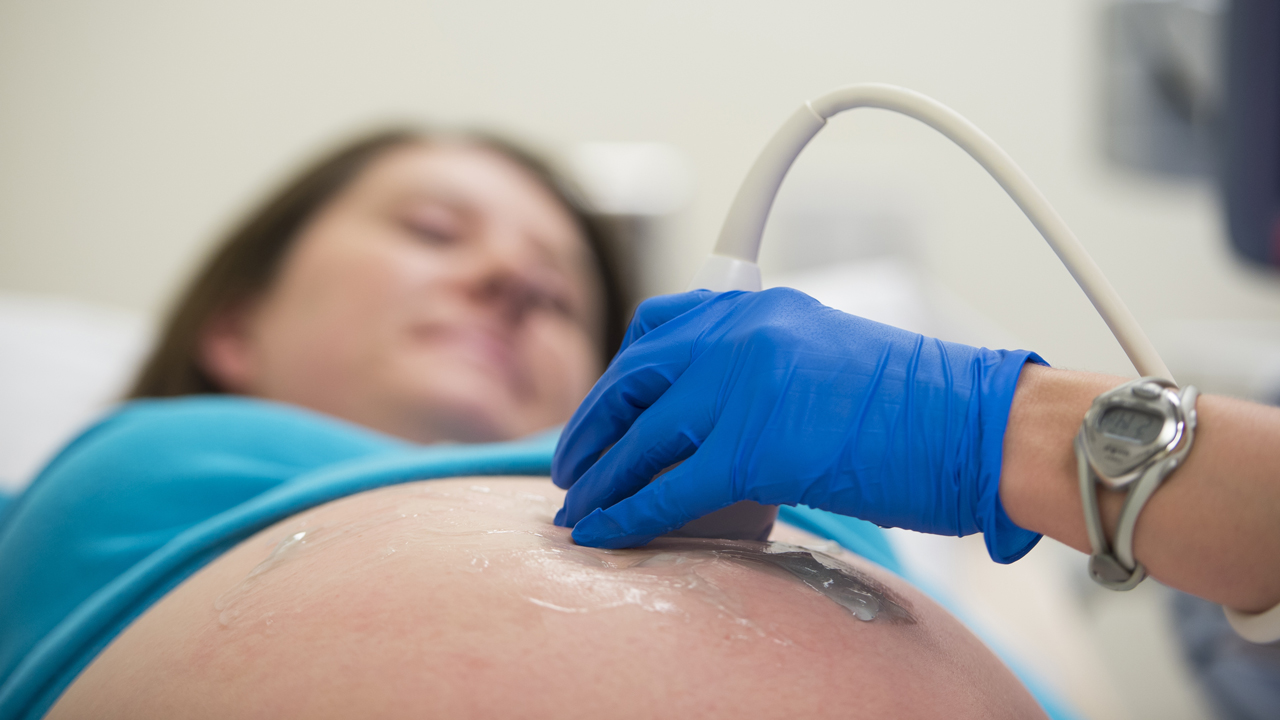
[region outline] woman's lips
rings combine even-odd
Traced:
[[[510,340],[500,333],[481,327],[471,327],[459,325],[433,325],[415,326],[413,333],[415,340],[428,343],[432,346],[453,350],[459,353],[490,367],[506,380],[514,385],[518,377],[514,349]]]

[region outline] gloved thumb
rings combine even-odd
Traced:
[[[701,449],[682,464],[659,477],[631,496],[607,508],[594,510],[575,525],[572,536],[577,544],[605,548],[623,548],[644,545],[657,537],[677,529],[693,520],[730,505],[740,499],[734,497],[726,468],[722,465],[719,473],[709,473],[707,467],[714,464],[698,462],[699,452],[706,457],[715,457],[714,453],[703,453],[708,449],[705,443]]]
[[[620,348],[619,353],[651,331],[702,304],[719,294],[708,290],[696,290],[688,292],[653,297],[640,304],[631,321]]]

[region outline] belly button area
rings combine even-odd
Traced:
[[[711,584],[703,571],[709,563],[722,562],[740,565],[791,578],[843,608],[854,618],[866,622],[878,619],[897,624],[911,624],[915,622],[908,603],[879,582],[845,562],[824,552],[785,543],[684,538],[661,538],[643,548],[633,550],[593,551],[613,557],[612,570],[632,575],[671,578],[671,587],[698,588]]]
[[[782,543],[763,543],[757,548],[731,548],[719,551],[742,563],[761,565],[782,570],[844,609],[861,621],[871,621],[878,618],[894,624],[915,624],[915,619],[908,609],[908,603],[879,582],[839,559],[820,551]]]
[[[519,585],[535,590],[525,594],[526,601],[552,612],[574,614],[610,611],[626,607],[689,619],[695,607],[711,608],[727,629],[726,638],[743,640],[764,639],[792,646],[777,615],[762,616],[745,610],[751,603],[739,581],[725,581],[724,565],[744,567],[786,580],[822,596],[842,609],[852,621],[908,626],[916,622],[909,603],[882,584],[848,564],[821,551],[783,543],[682,538],[661,538],[640,549],[606,550],[576,546],[566,537],[563,543],[554,543],[521,552],[528,576]],[[811,608],[796,602],[795,613],[811,612]]]

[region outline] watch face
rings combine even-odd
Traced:
[[[1160,415],[1125,407],[1111,407],[1104,413],[1098,423],[1098,427],[1104,434],[1142,444],[1149,444],[1158,437],[1164,424],[1164,418]]]

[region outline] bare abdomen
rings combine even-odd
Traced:
[[[547,479],[466,478],[413,483],[351,496],[293,517],[242,543],[178,587],[119,636],[65,693],[48,717],[298,717],[583,718],[1039,717],[1041,712],[1011,674],[961,626],[908,585],[868,563],[826,547],[845,567],[797,548],[684,542],[634,551],[599,551],[576,546],[550,521],[563,496]],[[821,542],[799,531],[779,526],[773,538],[799,546]]]

